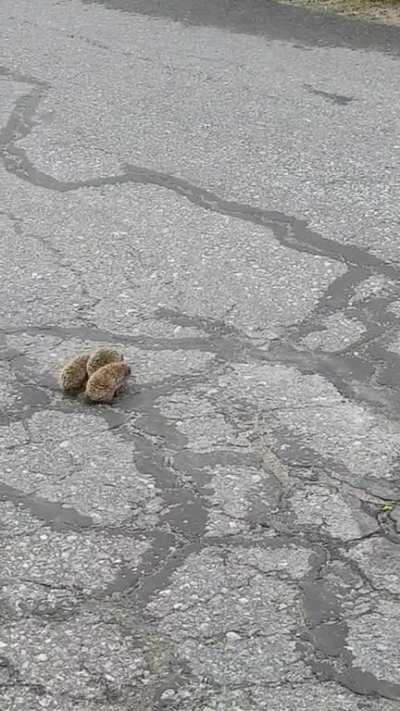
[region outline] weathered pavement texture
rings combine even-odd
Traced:
[[[0,675],[2,711],[74,710],[389,711],[400,710],[400,444],[399,31],[328,19],[266,2],[108,0],[104,2],[3,0],[0,5],[1,50],[0,285],[1,368],[0,463],[1,580]],[[67,399],[58,391],[55,373],[66,357],[101,344],[119,345],[132,364],[138,382],[111,407],[88,406],[82,398]]]

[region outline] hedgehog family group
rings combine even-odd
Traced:
[[[123,390],[127,379],[131,373],[130,367],[124,360],[123,356],[117,351],[105,349],[101,349],[89,354],[83,354],[79,355],[65,365],[61,372],[60,383],[64,393],[77,393],[84,390],[89,401],[111,403],[115,396]]]

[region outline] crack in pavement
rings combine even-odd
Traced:
[[[7,171],[19,178],[33,185],[62,193],[72,192],[86,188],[97,188],[130,184],[147,185],[163,188],[183,197],[193,204],[204,209],[270,229],[279,243],[288,248],[311,255],[324,257],[350,265],[360,266],[369,271],[379,273],[391,278],[399,278],[400,270],[357,246],[340,244],[334,240],[323,237],[317,232],[308,227],[307,222],[278,211],[260,208],[223,198],[208,190],[194,185],[185,179],[144,167],[125,164],[120,174],[77,181],[62,181],[47,174],[34,166],[27,156],[25,150],[15,145],[19,140],[29,135],[35,125],[35,115],[43,96],[49,85],[0,68],[0,73],[18,82],[34,84],[34,88],[16,101],[14,109],[6,125],[0,134],[0,156]]]
[[[70,506],[44,499],[35,495],[23,493],[16,488],[0,481],[0,501],[9,501],[17,506],[20,505],[31,513],[33,517],[44,522],[55,530],[63,530],[68,529],[79,530],[90,527],[94,525],[92,520],[89,516],[81,514],[77,510]]]

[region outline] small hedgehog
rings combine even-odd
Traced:
[[[88,377],[87,374],[87,365],[89,358],[89,354],[84,354],[79,356],[78,356],[65,365],[60,374],[60,383],[64,392],[76,392],[84,387]]]
[[[131,373],[130,367],[122,360],[117,362],[113,362],[103,366],[94,372],[89,379],[86,386],[86,395],[91,401],[100,402],[111,403],[114,397],[123,389],[126,379]]]
[[[123,361],[123,356],[116,351],[107,349],[100,349],[91,354],[87,362],[87,371],[88,377],[92,376],[95,371],[104,366],[111,363]]]

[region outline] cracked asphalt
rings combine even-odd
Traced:
[[[318,15],[263,0],[18,0],[2,0],[0,7],[0,537],[0,711],[321,711],[400,711],[400,395],[399,82],[400,30]],[[68,356],[105,344],[122,349],[137,379],[112,406],[95,406],[61,395],[56,372]]]

